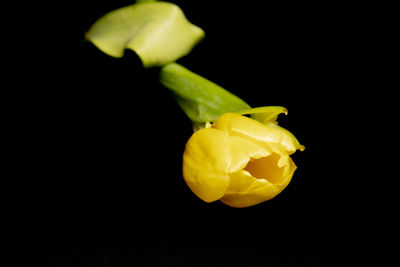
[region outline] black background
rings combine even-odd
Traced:
[[[376,104],[382,100],[368,89],[376,83],[377,77],[368,72],[374,57],[369,53],[372,39],[368,34],[373,16],[363,17],[363,5],[297,4],[287,2],[279,4],[239,3],[226,1],[172,1],[181,7],[190,21],[205,30],[206,38],[188,55],[178,60],[180,64],[220,85],[243,99],[252,106],[281,105],[289,110],[288,116],[281,116],[279,122],[296,136],[307,149],[292,156],[298,167],[289,186],[273,200],[245,209],[230,208],[219,202],[208,204],[197,198],[186,185],[181,174],[182,155],[186,141],[192,133],[190,121],[178,107],[169,91],[157,82],[158,68],[144,69],[134,52],[127,51],[122,59],[110,58],[84,39],[84,34],[100,16],[114,9],[128,5],[132,2],[120,0],[106,3],[88,1],[57,6],[49,17],[41,17],[45,38],[37,44],[42,49],[29,64],[27,81],[40,87],[21,93],[26,110],[20,133],[22,157],[29,163],[18,168],[18,172],[30,174],[21,183],[17,198],[22,208],[18,210],[22,236],[32,250],[32,262],[38,266],[218,266],[225,264],[244,266],[340,266],[345,263],[356,264],[364,255],[361,248],[368,247],[371,231],[364,228],[368,219],[375,216],[370,195],[365,189],[366,172],[372,174],[372,168],[367,168],[374,127],[366,126],[366,122],[380,118],[380,113],[370,109],[372,96]]]

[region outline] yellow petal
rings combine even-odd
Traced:
[[[246,207],[258,204],[274,197],[280,192],[278,188],[273,184],[265,179],[257,179],[252,176],[248,172],[244,170],[239,171],[231,174],[230,176],[231,180],[231,184],[228,190],[224,196],[221,201],[226,204],[233,207]],[[245,188],[241,192],[236,190]]]
[[[297,167],[293,161],[290,157],[288,157],[289,161],[289,164],[288,164],[284,167],[283,178],[279,185],[278,183],[277,186],[279,186],[281,191],[289,184]]]
[[[294,153],[298,148],[300,151],[304,151],[305,147],[304,145],[301,145],[297,139],[291,132],[284,128],[280,126],[275,123],[269,122],[264,122],[264,125],[272,131],[276,133],[277,135],[281,135],[283,140],[286,142],[291,142],[295,148],[295,150],[289,150],[287,151],[291,153],[290,154]]]
[[[295,170],[296,170],[296,166],[290,157],[287,157],[287,160],[283,166],[279,166],[278,164],[281,160],[280,155],[273,152],[270,156],[264,157],[257,159],[251,159],[248,163],[244,169],[250,173],[254,177],[260,179],[265,179],[278,187],[282,190],[287,186],[291,179]]]
[[[283,128],[278,126],[274,123],[263,124],[255,120],[233,113],[226,113],[221,116],[214,122],[212,127],[224,131],[226,131],[234,135],[246,138],[251,140],[256,143],[267,145],[271,144],[277,146],[282,146],[286,152],[290,154],[294,153],[298,149],[303,150],[304,148],[290,132]]]
[[[227,191],[221,201],[226,204],[233,207],[246,207],[258,204],[273,198],[281,192],[289,183],[292,177],[296,167],[292,160],[289,158],[288,164],[282,167],[278,167],[279,155],[275,154],[271,154],[270,156],[250,161],[244,169],[231,174],[230,175],[231,181]]]
[[[244,138],[230,135],[227,141],[228,141],[227,148],[229,152],[230,160],[230,164],[228,172],[230,173],[235,172],[244,168],[247,164],[251,158],[257,159],[262,157],[266,157],[272,153],[272,150],[269,150],[267,147],[256,144]]]
[[[183,175],[186,182],[189,187],[198,197],[207,202],[211,202],[219,199],[225,194],[230,182],[228,171],[230,164],[228,133],[211,128],[205,128],[199,130],[193,134],[186,144],[185,151],[183,157]]]

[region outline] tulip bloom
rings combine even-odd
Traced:
[[[198,197],[207,202],[219,200],[232,207],[248,207],[273,198],[281,192],[290,182],[296,167],[289,155],[293,153],[298,149],[303,150],[304,148],[290,132],[276,124],[275,118],[262,123],[253,119],[233,113],[224,113],[213,124],[195,132],[187,142],[183,158],[183,176],[188,186]]]

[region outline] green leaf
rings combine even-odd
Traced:
[[[160,66],[172,62],[189,53],[194,46],[205,36],[204,31],[200,28],[190,23],[185,17],[183,11],[177,6],[169,2],[146,1],[148,2],[138,3],[112,11],[108,13],[95,22],[86,34],[86,38],[99,48],[103,52],[114,57],[122,57],[125,49],[130,49],[136,52],[141,59],[145,67]]]
[[[278,115],[283,113],[285,114],[289,113],[285,107],[277,106],[265,106],[263,107],[258,107],[240,111],[236,113],[238,113],[242,115],[251,115],[252,118],[263,123],[271,122],[276,123],[276,122]]]
[[[198,123],[211,122],[217,119],[221,115],[227,112],[234,112],[247,109],[250,109],[250,106],[238,97],[212,82],[190,71],[177,63],[171,63],[161,68],[160,76],[160,80],[163,85],[171,90],[174,94],[178,103],[185,113],[193,122]]]

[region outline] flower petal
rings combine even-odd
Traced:
[[[235,172],[244,168],[247,164],[251,158],[257,159],[262,157],[266,157],[272,153],[272,150],[269,150],[267,147],[256,144],[242,137],[238,137],[236,136],[230,135],[228,139],[228,143],[227,145],[229,150],[230,160],[229,173]]]
[[[233,113],[226,113],[221,116],[213,123],[212,127],[220,130],[229,132],[232,134],[250,139],[256,143],[263,144],[268,146],[270,144],[283,147],[287,153],[292,154],[298,149],[303,150],[304,148],[290,132],[274,123],[263,124],[255,120]]]
[[[244,170],[240,170],[240,171],[230,174],[231,182],[228,190],[221,200],[224,203],[230,206],[235,207],[246,207],[258,204],[267,200],[271,199],[277,195],[280,191],[278,187],[273,184],[265,179],[257,179],[249,174],[251,173]]]
[[[287,186],[290,182],[297,167],[293,161],[289,156],[288,158],[289,162],[288,163],[285,167],[284,165],[283,177],[282,182],[281,180],[280,184],[276,184],[280,189],[281,191],[287,187]]]
[[[264,125],[276,134],[278,134],[282,136],[283,137],[282,140],[289,143],[289,142],[292,143],[295,149],[293,150],[289,150],[287,151],[291,153],[290,154],[294,153],[298,148],[300,151],[304,151],[305,147],[304,145],[301,145],[297,139],[291,132],[284,128],[280,126],[275,123],[271,122],[264,122]]]
[[[230,159],[228,142],[228,133],[212,128],[205,128],[199,130],[193,134],[187,143],[183,157],[183,175],[186,182],[189,187],[198,197],[207,202],[211,202],[219,199],[225,194],[230,182],[228,171],[230,164]]]
[[[246,170],[241,170],[230,174],[231,181],[227,191],[221,201],[226,204],[233,207],[246,207],[258,204],[273,198],[281,192],[290,182],[296,168],[295,163],[289,158],[289,163],[283,167],[282,177],[279,181],[257,178],[253,176]]]

